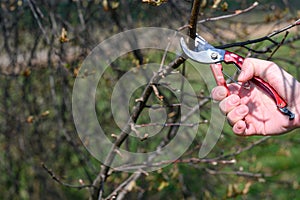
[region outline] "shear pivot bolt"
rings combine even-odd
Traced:
[[[212,53],[211,56],[212,59],[214,60],[218,58],[218,57],[217,53]]]

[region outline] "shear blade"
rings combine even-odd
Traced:
[[[197,62],[204,63],[208,64],[217,63],[223,60],[223,57],[225,53],[224,50],[214,48],[214,47],[209,44],[203,39],[205,42],[198,43],[198,45],[195,49],[199,51],[193,51],[189,49],[185,42],[183,38],[182,37],[180,41],[181,47],[182,49],[186,56],[187,56],[191,59]]]
[[[197,33],[195,40],[196,53],[197,52],[204,51],[209,49],[213,49],[215,48],[211,45],[203,38],[199,35]]]

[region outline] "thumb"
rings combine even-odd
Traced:
[[[250,58],[246,58],[244,61],[243,65],[242,66],[241,71],[238,77],[238,81],[242,82],[246,82],[253,78],[255,75],[255,66],[259,66],[260,65],[255,65],[257,61],[257,59]]]
[[[244,61],[243,65],[241,67],[241,72],[238,78],[238,81],[242,82],[246,82],[250,80],[254,77],[259,77],[270,85],[277,91],[280,96],[285,97],[287,101],[293,102],[296,100],[294,100],[296,96],[294,93],[299,91],[298,86],[297,86],[299,82],[290,74],[283,69],[281,68],[273,62],[268,61],[254,58],[246,58]]]
[[[238,81],[242,82],[246,82],[253,78],[254,76],[259,77],[267,82],[272,81],[273,78],[278,78],[276,74],[279,73],[280,75],[280,70],[278,66],[274,63],[269,61],[253,58],[246,58],[241,68],[241,72],[238,78]]]

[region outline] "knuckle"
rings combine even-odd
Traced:
[[[233,125],[239,121],[240,120],[244,119],[245,116],[248,112],[248,107],[245,105],[242,105],[238,106],[231,110],[227,115],[228,120],[231,125]]]
[[[233,94],[233,95],[228,96],[228,97],[221,101],[219,105],[220,109],[224,114],[228,113],[238,106],[240,103],[240,99],[238,95]]]

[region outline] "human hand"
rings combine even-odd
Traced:
[[[300,111],[300,83],[292,76],[273,62],[251,58],[246,58],[243,64],[243,67],[237,80],[243,84],[241,85],[234,83],[228,85],[229,92],[224,86],[218,86],[213,89],[211,95],[213,99],[220,102],[219,106],[222,112],[226,115],[229,122],[232,126],[235,134],[244,136],[255,135],[276,135],[286,133],[286,132],[295,128],[300,127],[299,117]],[[274,101],[271,97],[249,80],[253,78],[254,76],[259,77],[270,84],[287,103],[289,108],[295,115],[295,119],[291,120],[285,115],[279,111]],[[250,83],[250,88],[242,86],[246,83]]]

